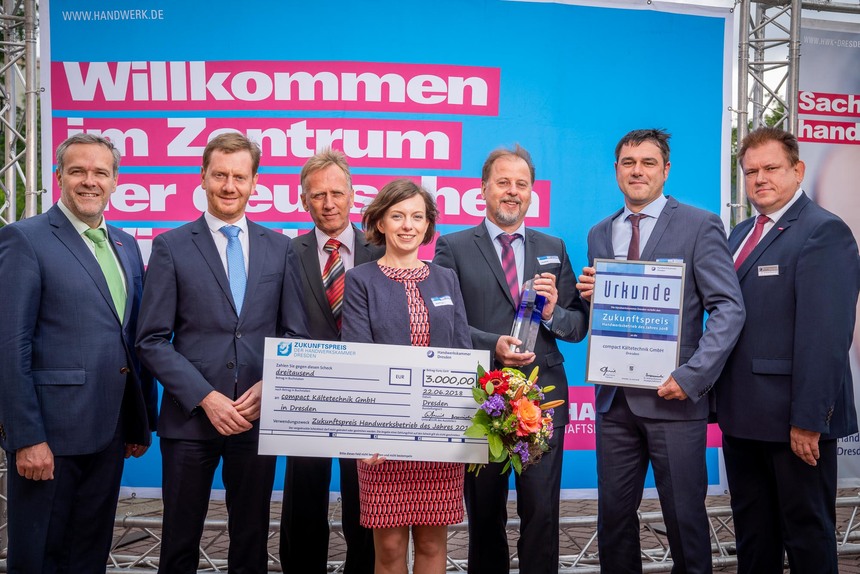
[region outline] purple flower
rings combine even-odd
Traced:
[[[501,396],[493,394],[479,407],[492,417],[500,416],[504,412],[505,402]]]
[[[513,453],[519,455],[521,461],[523,465],[527,464],[529,459],[529,452],[528,443],[520,441],[513,448]]]

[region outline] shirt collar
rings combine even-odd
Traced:
[[[487,218],[485,218],[486,227],[492,238],[495,240],[498,236],[507,232],[502,229]],[[512,234],[519,234],[524,241],[526,227],[523,221],[518,228]]]
[[[237,221],[231,224],[223,221],[206,211],[204,213],[204,217],[207,225],[212,233],[220,233],[221,228],[226,225],[233,225],[240,228],[240,229],[247,238],[248,230],[247,220],[244,215]]]
[[[59,199],[57,203],[60,210],[65,214],[79,235],[83,235],[88,230],[92,228],[89,225],[81,220]],[[103,229],[107,236],[107,229],[104,217],[102,216],[101,220],[97,228]]]
[[[767,215],[768,218],[774,223],[778,221],[789,209],[800,197],[804,193],[800,186],[790,201],[780,209],[777,211]]]
[[[659,218],[668,200],[666,196],[662,194],[638,212],[639,214],[646,215],[655,219]],[[623,220],[633,213],[625,204],[624,209],[620,216]]]
[[[342,247],[344,247],[348,252],[352,252],[356,240],[355,231],[351,223],[341,232],[341,233],[333,238],[340,241]],[[325,243],[331,238],[315,226],[314,231],[318,246],[318,250],[322,253]]]

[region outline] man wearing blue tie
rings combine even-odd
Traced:
[[[200,183],[207,196],[207,211],[199,219],[158,236],[154,242],[141,309],[137,348],[141,358],[164,387],[158,431],[163,461],[164,520],[159,572],[173,574],[197,572],[199,549],[215,468],[223,461],[222,477],[225,485],[230,543],[227,569],[236,574],[266,573],[270,499],[275,469],[275,457],[257,455],[262,379],[264,337],[308,337],[298,260],[287,237],[249,221],[245,216],[246,205],[255,188],[261,152],[258,145],[237,133],[226,133],[213,138],[204,150]]]
[[[105,223],[103,212],[116,188],[120,153],[109,140],[90,134],[77,134],[58,146],[56,180],[61,191],[60,200],[46,212],[0,229],[0,277],[4,277],[4,303],[0,308],[0,444],[8,454],[8,572],[30,574],[61,572],[104,572],[111,543],[124,457],[141,456],[149,446],[156,415],[156,389],[149,374],[140,369],[133,347],[143,280],[143,264],[137,244],[130,235]]]

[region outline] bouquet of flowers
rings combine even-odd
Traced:
[[[518,369],[508,368],[486,372],[479,364],[477,371],[478,383],[473,390],[473,396],[479,407],[471,420],[471,426],[465,431],[465,435],[474,438],[487,436],[489,448],[489,461],[494,462],[505,462],[503,473],[511,467],[519,474],[527,467],[538,462],[544,452],[549,451],[548,441],[553,435],[552,417],[554,408],[564,404],[564,400],[556,400],[541,404],[545,394],[553,390],[552,386],[541,389],[537,384],[538,367],[527,377]],[[469,471],[479,471],[482,465],[470,464]]]

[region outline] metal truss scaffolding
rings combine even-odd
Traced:
[[[849,2],[785,0],[739,0],[738,24],[740,28],[739,41],[737,132],[737,142],[742,141],[749,131],[766,125],[766,118],[784,112],[776,125],[795,134],[798,126],[797,108],[801,46],[800,37],[801,16],[815,13],[828,12],[860,15],[860,0]],[[732,222],[739,222],[746,218],[748,210],[742,177],[738,177],[738,183],[732,205]]]

